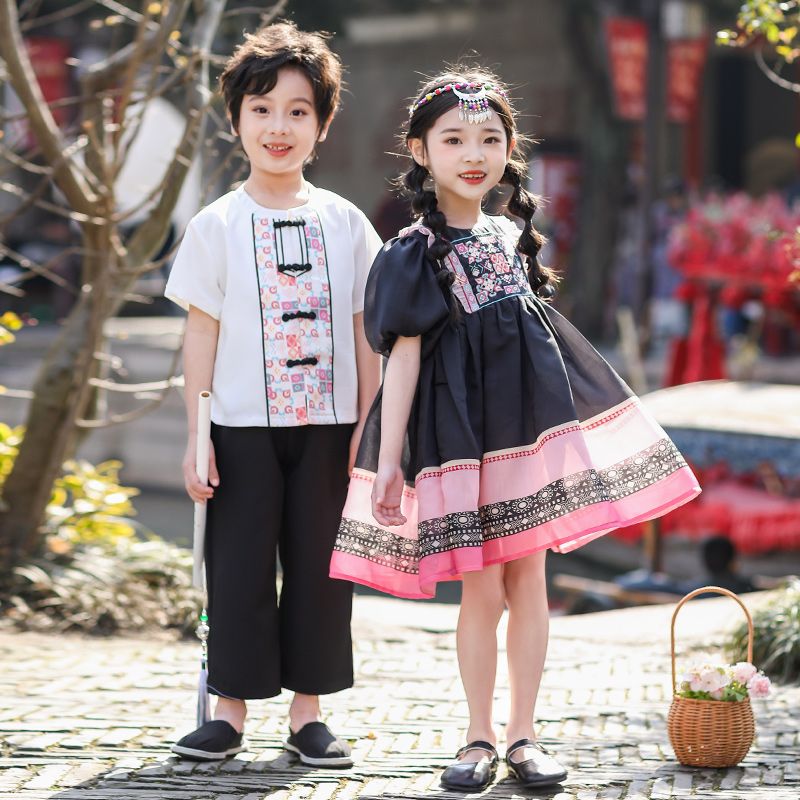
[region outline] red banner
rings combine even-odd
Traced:
[[[646,107],[646,93],[648,46],[648,33],[646,24],[637,18],[612,17],[607,19],[605,27],[609,54],[611,77],[617,115],[623,119],[637,121],[644,119]]]
[[[708,39],[705,37],[697,39],[673,40],[668,43],[667,62],[667,117],[670,122],[685,123],[691,120],[699,98],[702,75],[708,51]]]
[[[65,61],[69,54],[69,45],[61,39],[46,37],[25,37],[25,43],[32,66],[46,103],[53,103],[69,96],[69,75]],[[7,124],[5,133],[10,146],[20,149],[35,146],[35,140],[27,122],[21,102],[11,88],[6,87],[6,112],[14,119]],[[69,109],[63,106],[52,109],[53,116],[57,124],[62,125],[69,119]]]
[[[44,98],[46,102],[51,103],[66,98],[69,94],[68,72],[65,61],[69,55],[69,47],[64,40],[55,38],[35,37],[27,37],[25,41],[30,59]],[[66,109],[62,107],[53,109],[53,114],[57,122],[62,123],[66,118]]]

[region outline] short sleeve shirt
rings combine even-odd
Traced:
[[[287,210],[273,210],[258,205],[241,186],[200,211],[189,224],[170,273],[165,295],[185,309],[193,305],[219,321],[220,325],[212,388],[212,420],[217,424],[236,427],[351,423],[357,420],[357,379],[353,315],[363,311],[366,279],[373,259],[383,244],[364,214],[337,194],[311,186],[307,204]]]

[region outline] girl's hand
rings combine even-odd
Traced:
[[[401,526],[408,520],[401,512],[401,499],[404,486],[404,478],[401,467],[397,464],[386,467],[379,466],[372,492],[372,511],[374,518],[383,526]]]
[[[209,485],[204,485],[197,474],[196,469],[196,443],[195,438],[190,436],[182,466],[186,491],[192,500],[197,503],[204,503],[213,497],[213,487],[219,486],[219,478],[215,458],[215,453],[213,443],[209,442]]]
[[[347,471],[348,476],[351,474],[354,467],[361,438],[364,430],[365,420],[359,420],[352,433],[349,448],[349,455]]]

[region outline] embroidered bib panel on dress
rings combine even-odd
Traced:
[[[452,242],[454,250],[445,265],[454,273],[457,279],[452,289],[467,313],[511,296],[531,293],[529,282],[521,259],[511,239],[501,231],[483,228],[462,239],[456,239]]]
[[[270,426],[282,426],[337,423],[333,393],[333,335],[331,290],[324,236],[319,218],[314,212],[307,212],[304,216],[277,220],[258,214],[252,216],[255,258],[262,318],[265,389]]]
[[[532,293],[525,267],[515,245],[517,239],[512,239],[494,222],[488,219],[486,224],[471,231],[470,235],[452,240],[453,250],[443,260],[445,267],[456,276],[451,290],[467,314],[508,297]],[[426,235],[430,246],[434,238],[432,232],[420,223],[401,230],[400,237],[416,230]]]

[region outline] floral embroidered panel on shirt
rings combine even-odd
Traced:
[[[455,259],[448,259],[447,265],[456,275],[456,283],[465,297],[461,297],[459,292],[455,292],[468,312],[510,296],[530,293],[531,291],[525,268],[512,240],[501,231],[483,229],[473,232],[470,236],[453,241]]]
[[[337,424],[333,392],[333,335],[331,289],[323,231],[318,216],[313,212],[306,212],[303,216],[291,217],[287,220],[275,220],[263,214],[254,214],[252,219],[255,255],[263,333],[264,372],[269,424],[280,427],[310,424]]]

